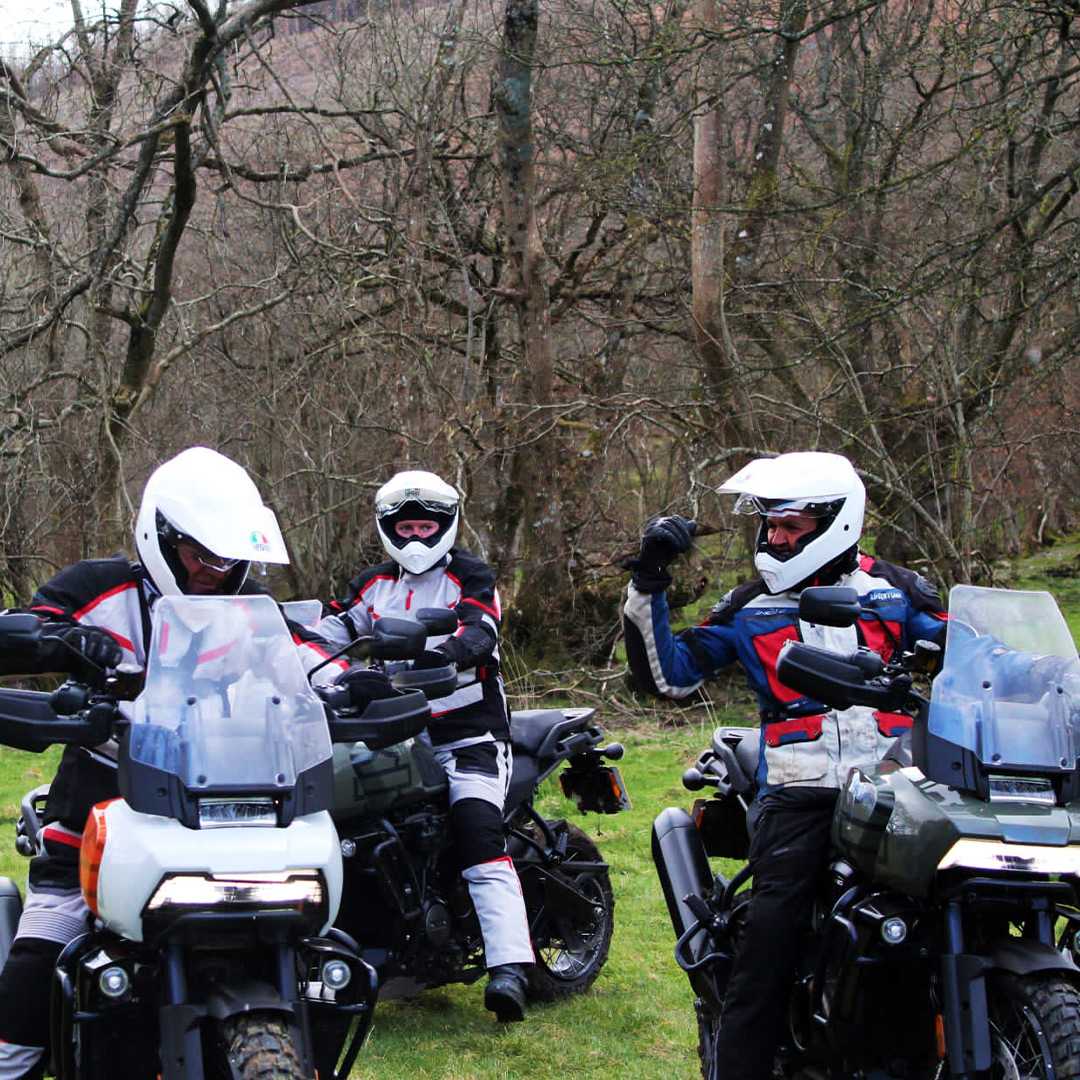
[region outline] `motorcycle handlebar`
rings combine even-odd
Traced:
[[[777,662],[777,676],[783,684],[831,708],[842,709],[857,705],[888,711],[898,711],[908,700],[912,684],[911,675],[903,670],[889,672],[880,656],[867,648],[845,655],[797,641],[788,641],[782,649]]]

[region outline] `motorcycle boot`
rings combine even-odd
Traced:
[[[526,966],[524,964],[508,963],[489,968],[489,977],[484,997],[485,1009],[495,1012],[498,1022],[519,1022],[524,1020],[527,982]]]

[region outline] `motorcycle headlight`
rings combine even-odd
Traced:
[[[200,913],[228,915],[235,914],[291,914],[317,920],[323,918],[327,908],[327,890],[322,874],[317,871],[300,870],[251,874],[177,874],[164,877],[148,902],[144,913],[148,922],[162,924],[185,914]]]

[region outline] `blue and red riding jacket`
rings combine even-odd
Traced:
[[[860,553],[856,570],[841,576],[834,584],[856,589],[865,614],[854,627],[835,628],[806,623],[798,618],[798,592],[769,595],[760,579],[739,586],[723,597],[703,625],[672,633],[665,593],[647,594],[630,585],[623,613],[629,666],[638,684],[659,696],[678,699],[691,695],[709,678],[737,660],[758,700],[761,719],[761,751],[756,779],[761,793],[783,785],[840,787],[852,765],[882,758],[893,739],[912,724],[908,716],[880,713],[865,707],[831,710],[780,683],[776,673],[777,658],[785,641],[799,640],[846,654],[865,644],[888,660],[896,649],[909,650],[919,639],[941,640],[946,617],[936,590],[926,579],[911,571]]]

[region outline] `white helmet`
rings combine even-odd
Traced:
[[[180,539],[188,537],[222,559],[238,561],[222,584],[221,593],[236,593],[245,581],[251,561],[286,564],[290,561],[274,512],[264,504],[254,482],[240,465],[211,449],[199,446],[187,449],[158,467],[146,482],[135,530],[136,548],[145,571],[162,595],[179,595],[186,592],[187,577],[176,548]]]
[[[434,473],[423,471],[405,471],[395,475],[377,491],[375,499],[376,522],[380,538],[386,552],[407,571],[418,574],[430,569],[452,546],[457,533],[459,500],[458,492]],[[423,539],[415,536],[404,538],[397,535],[396,526],[400,520],[434,520],[440,528],[433,536]]]
[[[756,545],[755,564],[769,592],[775,594],[790,590],[857,545],[862,531],[865,508],[865,487],[848,459],[838,454],[819,452],[797,452],[753,460],[717,489],[719,493],[734,493],[739,495],[734,508],[737,513],[759,514],[762,519]],[[796,513],[808,514],[820,519],[817,527],[799,541],[792,553],[777,553],[767,543],[766,515],[779,516]]]

